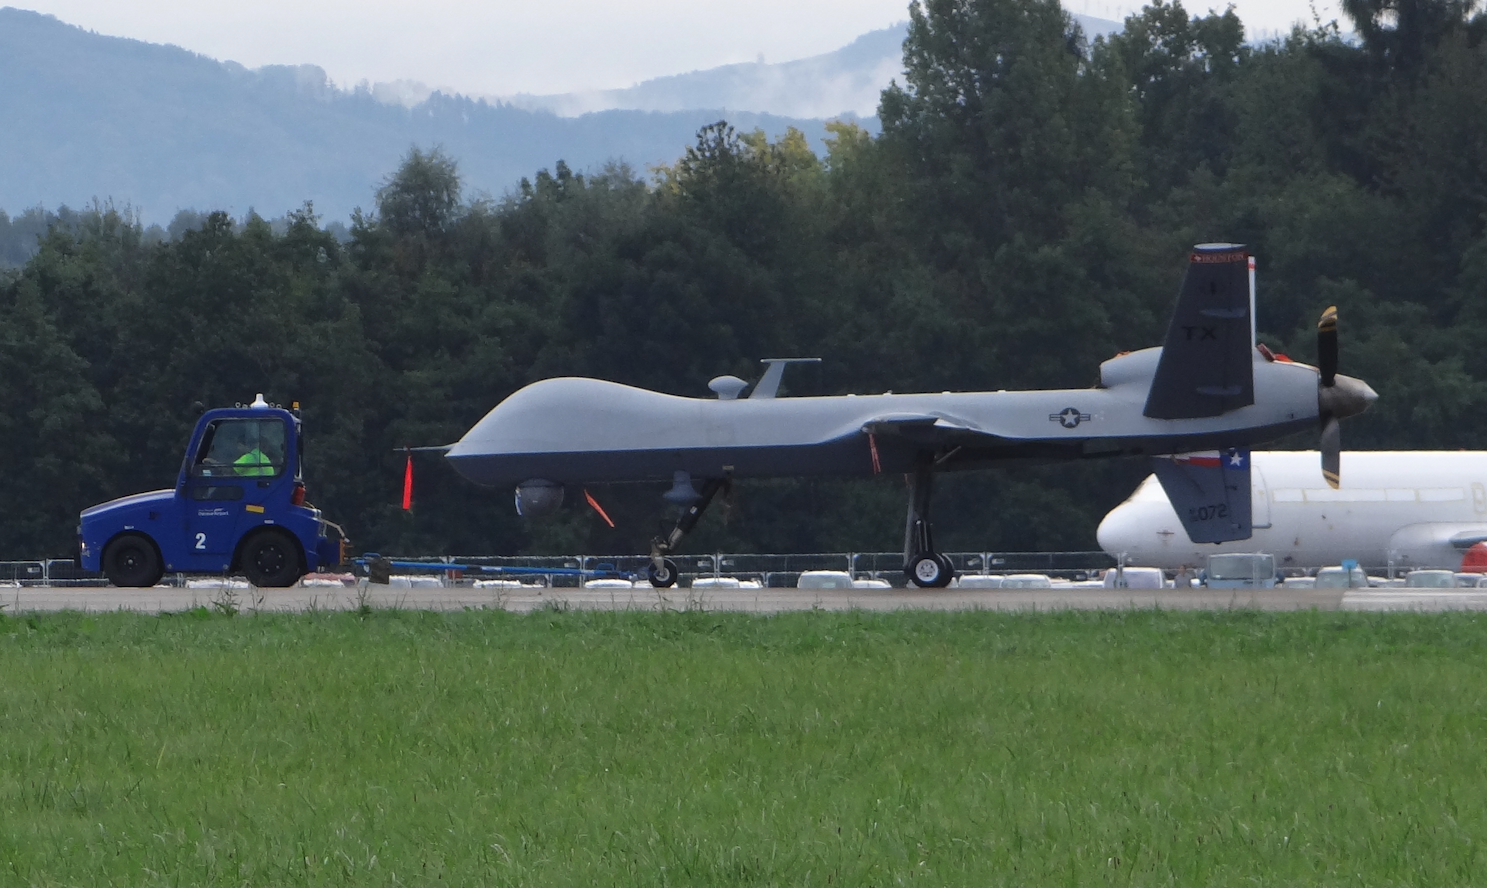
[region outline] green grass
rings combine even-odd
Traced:
[[[797,614],[766,618],[698,613],[463,612],[221,616],[204,610],[176,616],[92,615],[0,616],[0,885],[1152,885],[1472,885],[1487,874],[1487,618],[1470,615],[1219,614]]]

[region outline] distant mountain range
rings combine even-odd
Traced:
[[[723,118],[742,130],[760,128],[775,137],[794,125],[816,141],[824,137],[824,118],[854,112],[872,130],[878,93],[899,71],[904,26],[871,32],[836,52],[786,63],[733,65],[648,81],[627,89],[501,99],[445,95],[408,82],[340,89],[317,66],[271,66],[252,70],[174,47],[100,35],[30,11],[0,7],[0,209],[15,212],[35,206],[82,205],[96,198],[132,206],[146,222],[168,222],[178,211],[219,209],[275,217],[310,200],[327,219],[345,219],[354,207],[372,207],[375,190],[412,146],[439,147],[458,160],[467,191],[500,195],[561,158],[579,172],[622,160],[638,170],[678,159],[701,126]],[[1090,34],[1118,29],[1116,23],[1079,17]]]
[[[903,82],[902,47],[909,26],[905,21],[888,28],[868,32],[844,47],[829,53],[781,63],[742,63],[648,80],[627,88],[544,95],[521,94],[485,97],[522,108],[550,111],[564,117],[616,109],[667,112],[701,108],[715,108],[807,118],[827,119],[844,115],[874,118],[881,92],[894,79]],[[414,82],[402,81],[395,84],[379,84],[372,89],[390,101],[408,104],[423,100],[433,91]],[[1118,32],[1122,26],[1119,22],[1077,14],[1073,16],[1089,38]]]
[[[515,95],[502,98],[519,107],[548,110],[565,117],[616,109],[668,112],[701,107],[768,112],[803,118],[827,118],[847,113],[867,118],[876,115],[880,92],[895,78],[903,82],[902,44],[907,33],[907,22],[865,34],[846,46],[829,53],[782,63],[742,63],[648,80],[626,89],[597,90],[551,95]]]

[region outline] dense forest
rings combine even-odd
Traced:
[[[512,513],[510,492],[471,487],[432,455],[420,461],[415,509],[399,509],[403,445],[448,443],[513,389],[544,376],[581,373],[698,397],[713,375],[758,376],[758,357],[812,354],[825,362],[786,379],[792,394],[1090,385],[1103,358],[1160,341],[1190,243],[1225,240],[1251,244],[1258,258],[1261,339],[1303,360],[1314,357],[1314,322],[1325,305],[1341,306],[1343,368],[1375,386],[1381,400],[1343,430],[1347,448],[1484,448],[1487,433],[1487,19],[1470,0],[1343,0],[1357,37],[1324,25],[1251,46],[1235,13],[1191,17],[1177,2],[1149,5],[1112,38],[1089,41],[1053,0],[923,0],[912,7],[902,81],[882,94],[880,136],[838,123],[823,157],[795,132],[773,142],[722,123],[703,129],[685,155],[645,179],[621,165],[585,177],[559,161],[501,200],[463,198],[456,157],[414,148],[340,235],[306,206],[278,222],[211,214],[163,237],[107,205],[51,224],[34,255],[0,280],[0,558],[69,552],[78,508],[119,494],[171,484],[196,403],[297,399],[305,406],[311,498],[367,548],[406,553],[639,552],[658,525],[660,488],[618,486],[597,492],[619,525],[613,531],[580,506],[547,523],[525,524]],[[1110,461],[986,472],[941,485],[935,511],[944,549],[1091,548],[1097,520],[1147,471],[1142,463]],[[902,538],[902,480],[743,482],[725,508],[707,517],[687,547],[766,551],[893,550]]]

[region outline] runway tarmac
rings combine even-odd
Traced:
[[[378,608],[445,610],[496,608],[525,613],[546,607],[611,610],[696,610],[771,613],[805,610],[1059,610],[1160,609],[1185,610],[1254,609],[1272,611],[1307,609],[1363,611],[1406,611],[1487,610],[1487,590],[1415,590],[1391,589],[1347,590],[1276,589],[1268,590],[1120,590],[1093,588],[1022,590],[970,589],[925,590],[901,589],[671,588],[489,588],[425,586],[393,587],[363,584],[359,587],[317,586],[270,589],[206,584],[188,588],[157,587],[146,589],[34,587],[0,588],[0,612],[11,613],[73,610],[96,612],[123,610],[147,613],[182,611],[201,606],[233,607],[241,613],[355,609],[363,604]]]

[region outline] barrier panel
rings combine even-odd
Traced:
[[[43,559],[31,561],[10,561],[0,562],[0,584],[28,586],[100,586],[106,582],[99,573],[81,570],[74,559]]]
[[[40,584],[44,577],[44,566],[42,561],[9,561],[0,563],[0,582],[9,585],[25,585]]]
[[[43,564],[44,581],[47,586],[92,586],[107,585],[101,573],[82,569],[74,559],[48,559]]]

